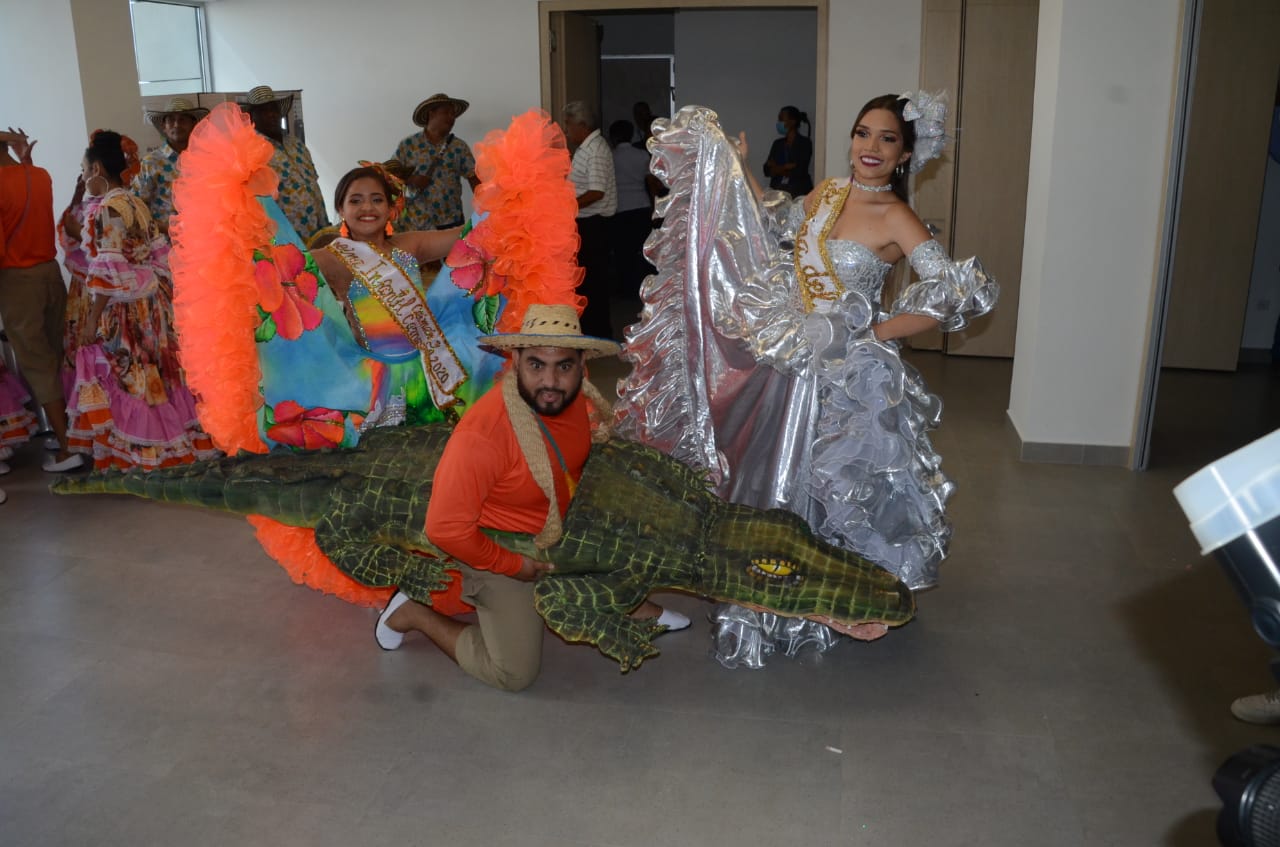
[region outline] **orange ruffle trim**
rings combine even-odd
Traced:
[[[175,216],[171,228],[175,323],[182,348],[181,359],[202,425],[221,451],[267,452],[257,429],[261,374],[255,340],[259,292],[254,273],[254,251],[268,248],[276,229],[256,197],[276,194],[278,179],[269,166],[272,146],[258,135],[240,108],[227,102],[214,107],[208,117],[198,123],[181,158],[179,176],[174,185]],[[364,587],[336,568],[315,543],[313,529],[288,526],[257,514],[248,518],[266,552],[288,572],[292,580],[360,606],[383,607],[394,589]],[[433,594],[433,606],[448,615],[471,610],[461,599],[461,582],[456,571],[449,571],[456,577],[447,590]]]
[[[476,172],[480,182],[474,193],[475,208],[489,216],[469,237],[484,252],[495,257],[492,271],[509,279],[503,294],[508,299],[496,327],[497,332],[518,332],[529,304],[571,304],[581,313],[586,300],[575,292],[584,275],[576,260],[579,244],[576,222],[577,206],[575,189],[569,179],[571,161],[562,132],[545,111],[536,108],[513,118],[508,129],[492,131],[475,146]]]
[[[295,583],[306,585],[356,605],[379,609],[385,606],[395,592],[395,588],[375,588],[360,584],[335,567],[315,543],[313,529],[289,526],[263,516],[249,516],[248,521],[255,527],[258,540],[268,554],[284,565]],[[445,591],[432,593],[432,607],[443,614],[456,615],[475,610],[461,598],[461,575],[457,570],[447,569],[452,581]]]
[[[230,455],[240,450],[261,453],[268,449],[259,437],[257,415],[261,374],[254,338],[258,322],[254,251],[269,246],[275,227],[256,197],[275,194],[279,180],[269,166],[273,146],[257,134],[245,113],[233,103],[217,105],[193,130],[187,150],[182,153],[174,191],[175,216],[170,233],[174,245],[169,258],[174,279],[174,312],[187,384],[195,395],[200,422],[217,447]]]

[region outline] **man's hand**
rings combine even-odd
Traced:
[[[513,574],[513,578],[523,581],[534,581],[543,574],[554,570],[555,567],[553,563],[535,560],[527,556],[523,556],[520,570],[515,574]]]

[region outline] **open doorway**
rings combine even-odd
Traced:
[[[1146,389],[1139,415],[1135,466],[1139,468],[1193,470],[1280,426],[1280,373],[1271,360],[1277,319],[1280,314],[1280,260],[1275,233],[1280,231],[1280,165],[1268,148],[1280,159],[1280,139],[1273,136],[1280,99],[1280,56],[1273,47],[1280,36],[1280,10],[1232,0],[1193,0],[1189,9],[1183,104],[1177,135],[1180,155],[1175,155],[1159,303],[1154,314]]]
[[[542,39],[542,105],[555,118],[566,101],[583,100],[598,107],[604,125],[618,118],[631,119],[631,104],[645,99],[656,116],[667,116],[671,108],[695,103],[715,108],[726,131],[745,131],[750,139],[765,142],[774,137],[778,109],[793,104],[813,118],[813,177],[825,176],[825,130],[820,121],[826,111],[827,43],[827,0],[780,0],[766,8],[721,0],[679,6],[660,0],[543,0],[539,4]],[[656,90],[662,70],[648,67],[643,76],[629,74],[625,63],[640,57],[659,63],[671,59],[666,95]],[[769,143],[752,145],[752,170],[761,174]],[[623,60],[624,67],[601,68]]]
[[[654,117],[670,117],[675,109],[694,103],[715,109],[727,133],[745,132],[753,142],[747,167],[762,176],[782,106],[794,106],[809,116],[809,124],[802,129],[814,144],[810,177],[821,177],[825,66],[825,0],[779,3],[766,8],[711,2],[693,8],[643,0],[624,4],[605,0],[544,0],[539,6],[543,22],[543,106],[558,119],[565,103],[580,100],[594,107],[605,136],[617,121],[629,121],[637,144],[644,134],[633,118],[642,102]],[[644,232],[641,220],[639,237],[613,244],[612,325],[616,331],[635,322],[643,308],[637,292],[646,271],[637,271]],[[621,231],[620,219],[610,223]]]

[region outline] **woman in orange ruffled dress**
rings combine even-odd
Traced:
[[[64,218],[65,236],[84,248],[83,296],[68,307],[78,324],[75,338],[73,387],[68,400],[70,450],[92,454],[95,469],[140,467],[150,470],[217,456],[211,440],[200,428],[193,398],[183,382],[172,321],[171,284],[167,263],[168,243],[152,219],[146,206],[124,188],[137,170],[136,144],[113,131],[96,131],[82,163],[83,186],[94,201],[86,206],[84,219]]]
[[[335,195],[345,231],[324,249],[309,253],[273,200],[277,180],[268,167],[271,152],[237,109],[218,106],[194,130],[174,191],[178,214],[173,224],[175,300],[189,384],[200,397],[200,419],[221,450],[261,452],[280,445],[295,449],[353,446],[368,426],[453,419],[489,388],[505,360],[477,345],[478,336],[518,329],[528,303],[567,303],[582,308],[577,294],[575,198],[567,180],[569,160],[562,133],[543,112],[530,112],[477,146],[477,170],[483,181],[475,194],[476,209],[488,214],[471,227],[439,232],[388,232],[400,196],[396,181],[380,166],[366,165],[343,176]],[[361,605],[383,607],[392,591],[362,587],[336,569],[316,546],[312,532],[251,516],[263,547],[299,582]],[[448,615],[465,611],[455,590],[435,599],[434,606]],[[444,268],[428,283],[421,278],[420,265],[445,257]]]
[[[260,251],[254,268],[261,322],[255,333],[262,397],[260,434],[266,443],[304,449],[355,445],[361,432],[373,426],[416,425],[454,419],[490,386],[504,360],[476,345],[476,339],[491,328],[498,308],[497,297],[477,303],[450,281],[448,271],[424,286],[420,266],[443,259],[459,238],[460,230],[393,233],[390,224],[402,201],[402,186],[380,166],[367,164],[346,173],[337,185],[335,206],[343,220],[339,237],[308,256],[272,201],[264,199],[263,208],[277,225],[274,244]]]

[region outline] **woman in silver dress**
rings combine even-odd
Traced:
[[[646,248],[658,271],[641,292],[646,306],[641,322],[629,329],[623,356],[635,366],[620,388],[618,431],[706,469],[720,494],[735,502],[788,509],[805,518],[819,535],[890,570],[913,590],[933,586],[951,534],[943,509],[955,486],[940,472],[940,460],[926,433],[939,423],[942,404],[898,353],[898,340],[935,327],[953,331],[993,307],[999,290],[974,259],[953,263],[906,202],[908,175],[941,150],[944,106],[935,98],[922,94],[876,97],[861,110],[851,132],[851,178],[827,179],[807,196],[794,200],[779,192],[761,192],[742,161],[745,139],[727,140],[711,110],[688,106],[660,127],[650,144],[653,172],[672,188],[657,212],[666,222]],[[723,606],[714,615],[716,656],[725,665],[759,667],[771,651],[793,654],[803,645],[831,646],[836,636],[818,624]],[[919,276],[892,304],[881,304],[882,286],[894,264],[905,257]],[[883,628],[848,633],[865,640],[883,635]]]

